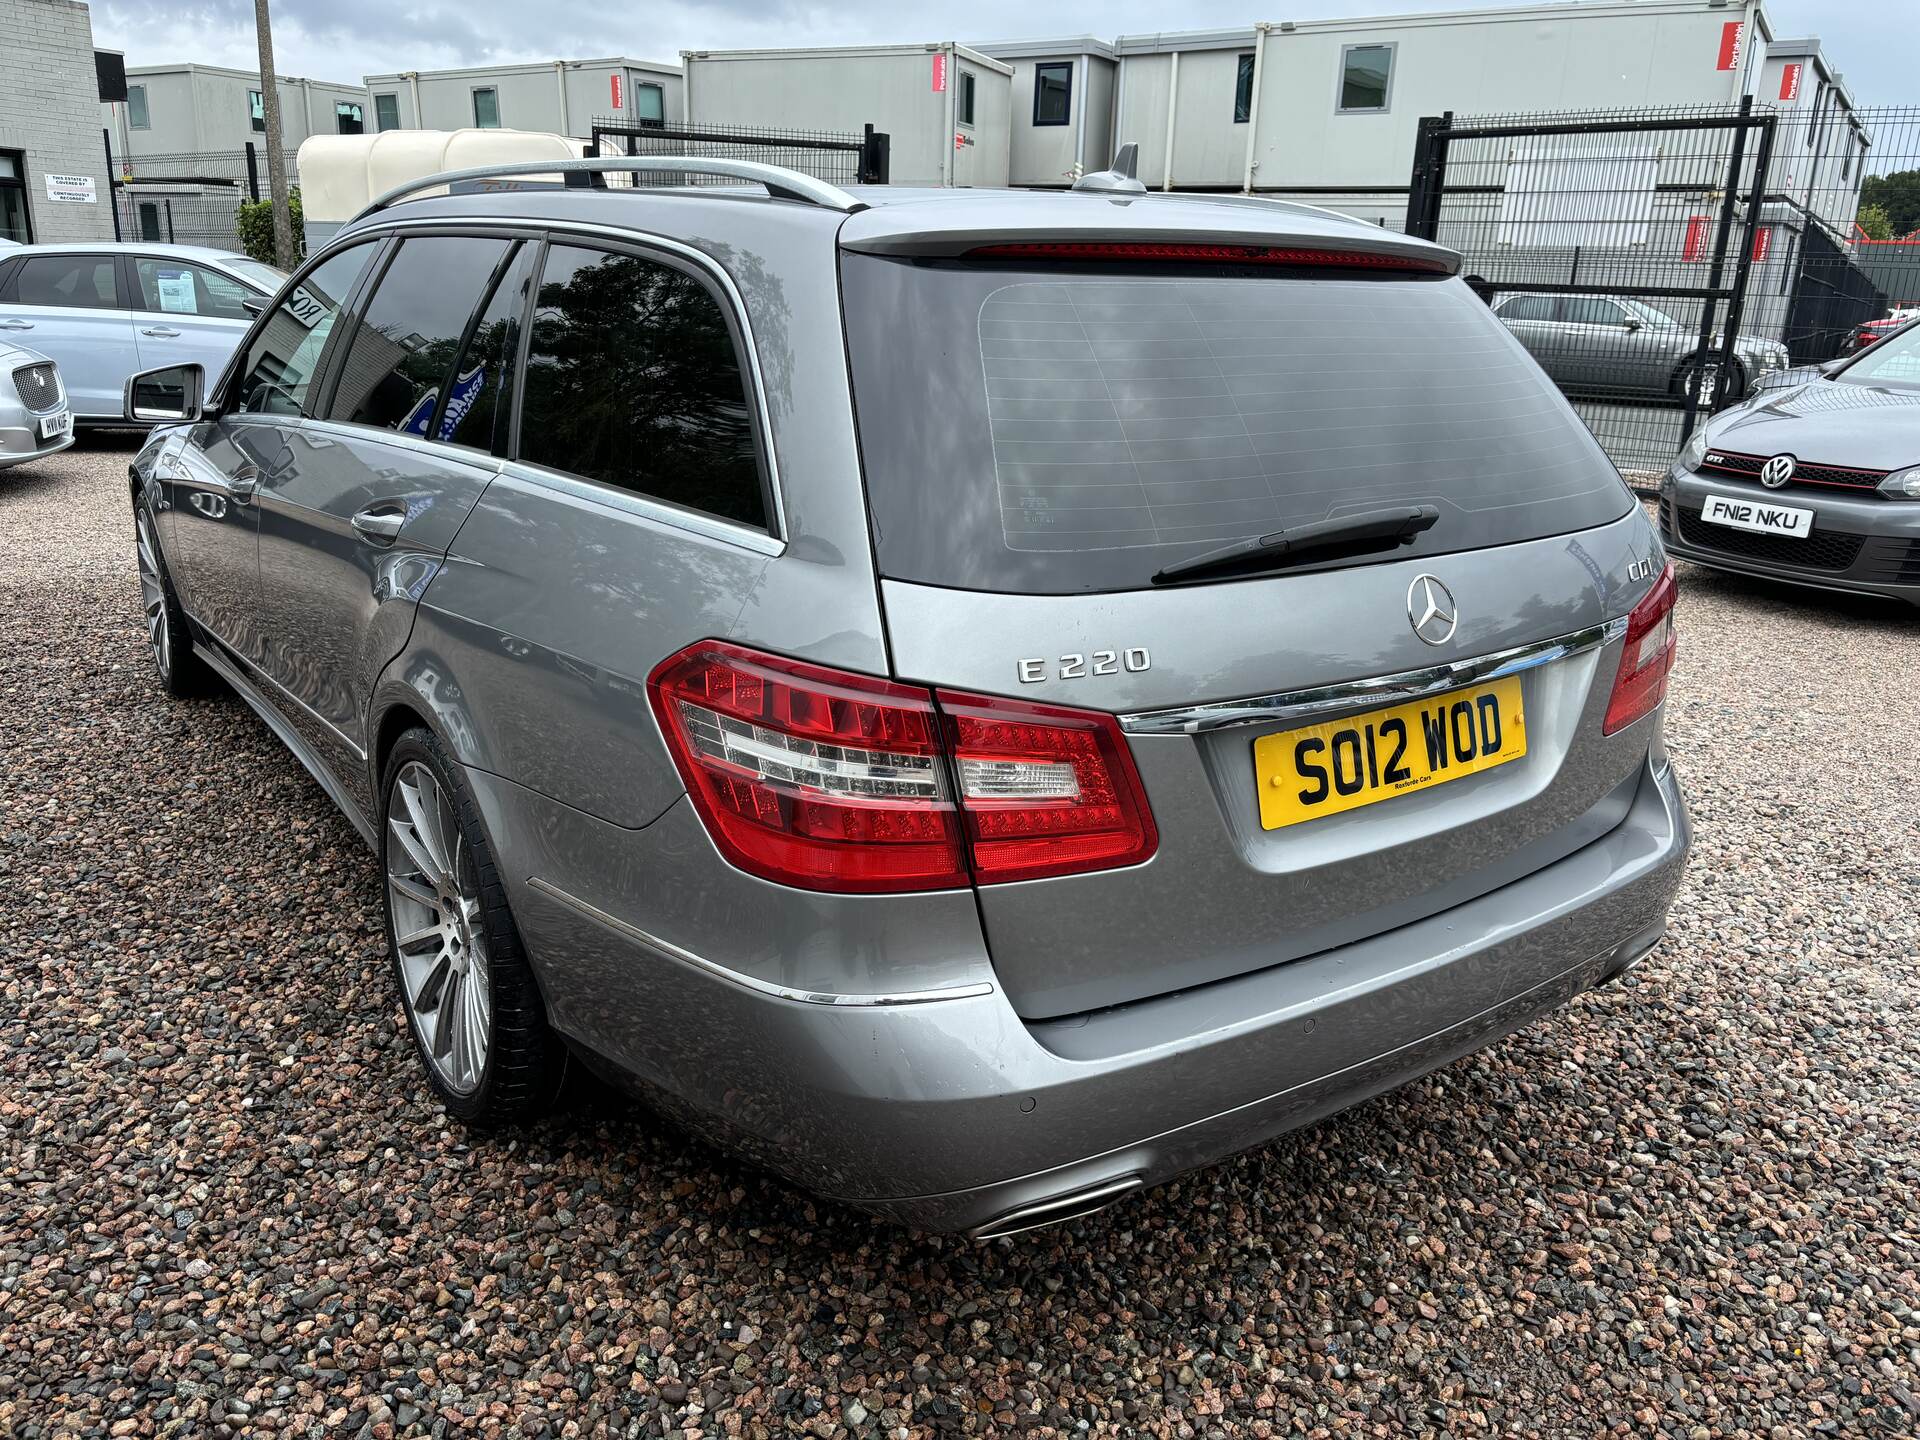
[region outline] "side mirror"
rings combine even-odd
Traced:
[[[1829,377],[1844,369],[1849,362],[1850,357],[1842,357],[1823,363],[1817,367],[1822,377]]]
[[[1624,323],[1624,328],[1626,332],[1631,333],[1639,331],[1643,328],[1643,322],[1637,318],[1628,318]]]
[[[142,424],[158,424],[192,422],[201,419],[205,381],[204,368],[197,363],[157,368],[135,374],[126,381],[123,393],[123,413],[127,420]]]
[[[242,298],[241,304],[248,314],[256,317],[265,312],[270,302],[267,298],[249,295]]]

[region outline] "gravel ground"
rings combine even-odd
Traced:
[[[1912,1436],[1920,1432],[1920,941],[1914,732],[1920,719],[1920,617],[1687,572],[1680,661],[1668,732],[1693,802],[1699,845],[1670,940],[1634,977],[1408,1089],[1066,1229],[989,1247],[912,1236],[802,1196],[640,1114],[601,1100],[512,1138],[472,1143],[437,1110],[419,1077],[381,951],[374,864],[322,795],[239,701],[162,702],[138,626],[122,444],[89,448],[0,474],[0,747],[0,985],[0,1435],[770,1434],[1125,1433],[1176,1435]]]

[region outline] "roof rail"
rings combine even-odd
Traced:
[[[378,196],[354,217],[355,222],[423,189],[460,182],[517,176],[664,172],[731,177],[764,185],[770,195],[852,214],[870,207],[844,190],[793,169],[744,160],[657,156],[525,161],[438,173],[403,183]]]

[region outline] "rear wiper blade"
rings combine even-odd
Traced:
[[[1163,584],[1236,574],[1252,575],[1332,558],[1390,550],[1410,543],[1439,521],[1439,510],[1431,504],[1377,509],[1306,524],[1237,542],[1166,566],[1151,576],[1153,584]]]

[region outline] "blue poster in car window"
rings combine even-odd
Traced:
[[[444,442],[450,440],[485,385],[485,368],[483,363],[464,374],[456,376],[450,392],[446,409],[437,438]]]
[[[447,408],[436,438],[441,441],[449,441],[485,383],[484,363],[455,378],[448,400]],[[439,395],[437,388],[422,395],[399,428],[402,433],[411,433],[425,439]]]
[[[400,433],[410,433],[425,439],[439,393],[437,388],[424,392],[399,427]]]

